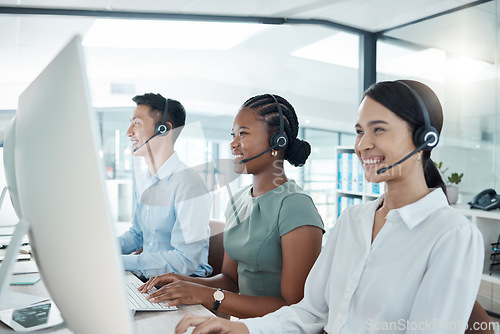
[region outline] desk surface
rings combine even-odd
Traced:
[[[175,311],[145,312],[137,312],[134,316],[134,325],[135,323],[137,333],[159,333],[163,334],[168,333],[173,333],[176,325],[183,315],[190,313],[206,316],[213,316],[213,314],[201,305],[191,305],[189,306],[179,306],[179,310]],[[45,297],[49,296],[48,292],[45,287],[42,281],[40,281],[33,285],[24,285],[10,286],[10,290],[23,293]],[[72,333],[72,331],[66,328],[52,332],[55,333]],[[0,323],[0,329],[8,329],[8,327],[2,323]],[[128,276],[133,274],[127,273]]]

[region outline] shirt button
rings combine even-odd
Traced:
[[[392,223],[388,223],[388,226],[391,227],[392,227],[393,224]]]

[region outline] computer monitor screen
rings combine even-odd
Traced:
[[[99,136],[96,116],[91,108],[80,38],[75,36],[20,96],[16,118],[15,141],[15,169],[18,198],[22,213],[21,219],[30,225],[30,242],[44,283],[70,329],[77,333],[133,333],[132,315],[127,305],[124,288],[124,271],[117,240],[114,234],[104,180],[104,166],[98,151]]]

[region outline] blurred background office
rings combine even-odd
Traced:
[[[352,146],[355,138],[354,125],[363,90],[375,81],[408,78],[424,82],[437,93],[444,107],[445,122],[440,145],[432,155],[452,172],[464,173],[460,188],[459,202],[465,203],[485,187],[500,190],[500,167],[499,46],[500,0],[479,1],[461,0],[310,0],[278,1],[258,0],[239,2],[227,0],[204,1],[196,0],[177,1],[75,0],[62,6],[60,1],[0,0],[0,144],[3,140],[4,128],[15,114],[19,95],[75,33],[83,37],[92,103],[98,115],[113,220],[127,222],[131,220],[132,162],[126,132],[134,105],[131,99],[136,94],[156,92],[181,101],[187,109],[189,129],[176,148],[183,160],[191,166],[208,163],[204,174],[207,181],[213,180],[217,171],[210,167],[210,162],[231,158],[229,147],[232,119],[241,104],[251,96],[268,92],[284,96],[295,106],[302,128],[301,137],[312,144],[312,154],[306,165],[300,169],[287,166],[287,173],[311,194],[328,228],[336,219],[336,147]],[[213,219],[222,219],[228,196],[223,188],[214,193]],[[15,214],[7,202],[0,211],[0,225],[15,224]],[[241,177],[235,181],[237,186],[249,183],[249,178]],[[6,184],[0,170],[0,187]],[[61,162],[71,168],[71,163],[62,157]]]

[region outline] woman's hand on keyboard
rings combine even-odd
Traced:
[[[163,286],[180,280],[189,281],[190,277],[189,276],[171,273],[167,274],[151,277],[146,283],[140,286],[139,286],[138,290],[143,293],[146,293],[154,287],[161,287]]]
[[[166,285],[146,297],[150,302],[157,303],[167,301],[166,305],[170,306],[185,305],[201,304],[208,309],[212,309],[214,304],[213,293],[218,289],[187,281],[179,280]]]
[[[248,328],[241,322],[231,321],[217,317],[203,317],[190,314],[186,314],[180,321],[177,325],[175,331],[176,334],[180,334],[184,333],[191,327],[195,327],[192,333],[207,333],[242,334],[249,333]]]

